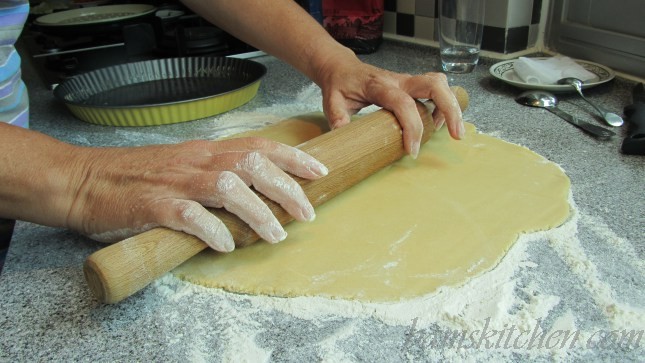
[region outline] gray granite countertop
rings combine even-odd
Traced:
[[[367,316],[348,317],[343,314],[313,321],[281,309],[250,310],[254,302],[248,297],[188,288],[188,284],[166,275],[164,282],[153,284],[117,305],[102,305],[93,298],[85,283],[82,266],[86,257],[103,246],[70,231],[18,222],[0,280],[0,361],[237,361],[246,356],[249,360],[300,361],[433,361],[447,359],[498,359],[524,361],[521,352],[441,347],[430,349],[423,344],[423,335],[411,331],[413,324],[392,324]],[[516,277],[518,287],[532,286],[534,293],[558,297],[558,301],[541,323],[548,325],[569,310],[576,318],[576,327],[592,330],[612,327],[609,311],[593,292],[600,285],[609,291],[614,306],[629,306],[634,315],[632,320],[642,323],[645,306],[645,273],[642,262],[645,252],[645,157],[621,155],[619,146],[628,128],[615,129],[619,136],[607,141],[595,140],[544,110],[520,106],[512,99],[521,91],[490,76],[487,69],[494,61],[484,60],[472,74],[450,76],[450,83],[466,88],[472,98],[464,119],[475,124],[479,130],[527,147],[563,167],[572,182],[572,195],[581,216],[577,226],[577,234],[587,264],[593,265],[594,279],[575,273],[568,261],[545,240],[533,242],[526,251],[533,268],[521,270]],[[120,128],[91,125],[75,119],[38,80],[30,68],[24,70],[31,98],[31,128],[72,143],[84,145],[130,145],[178,141],[217,136],[213,128],[215,118],[165,126],[144,128]],[[269,67],[257,97],[239,110],[251,111],[275,104],[288,104],[310,81],[282,62],[270,57],[256,59]],[[439,70],[437,50],[387,41],[376,54],[361,56],[366,62],[392,70],[414,74]],[[532,357],[541,360],[557,359],[623,361],[642,360],[645,341],[642,337],[639,347],[615,347],[575,350]],[[630,103],[633,82],[618,78],[584,92],[588,97],[621,114],[623,107]],[[561,95],[561,108],[594,122],[592,109],[574,94]],[[239,326],[256,329],[250,343]],[[320,110],[320,105],[311,105],[311,111]]]

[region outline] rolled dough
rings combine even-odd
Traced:
[[[467,137],[461,141],[452,140],[444,128],[433,135],[428,143],[424,145],[417,161],[407,157],[376,174],[318,208],[316,221],[309,223],[294,222],[287,226],[288,239],[276,245],[260,242],[225,255],[211,250],[202,252],[172,271],[175,275],[190,282],[240,293],[280,296],[319,296],[380,302],[414,298],[433,292],[442,285],[455,285],[492,268],[497,264],[521,233],[551,229],[563,223],[569,215],[569,179],[558,166],[525,148],[476,132],[473,125],[467,124]],[[299,144],[321,132],[320,121],[310,116],[300,119],[291,119],[263,130],[262,135],[293,145]]]

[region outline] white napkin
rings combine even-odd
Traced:
[[[542,84],[549,85],[556,84],[559,79],[567,77],[574,77],[579,79],[584,82],[593,80],[598,76],[588,71],[568,57],[560,55],[545,59],[537,59],[524,57],[520,57],[514,63],[514,70],[518,77],[524,82],[530,84]]]

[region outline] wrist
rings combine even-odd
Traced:
[[[0,216],[2,217],[28,221],[53,226],[64,226],[64,211],[56,206],[60,205],[61,195],[65,194],[61,186],[69,183],[63,181],[69,177],[69,173],[60,169],[61,160],[69,160],[71,155],[70,146],[40,133],[5,124],[0,122],[0,184]]]
[[[64,227],[79,230],[80,224],[73,222],[78,219],[74,217],[75,211],[78,207],[80,200],[83,199],[82,194],[83,187],[91,172],[89,161],[93,152],[90,148],[74,146],[73,145],[63,144],[60,148],[58,153],[50,162],[50,166],[45,174],[44,186],[41,190],[43,200],[50,216],[54,216],[55,220],[50,221],[49,225]]]
[[[306,63],[311,67],[306,73],[312,81],[322,88],[331,75],[340,67],[344,68],[348,68],[355,63],[360,63],[360,61],[352,50],[332,40],[333,44],[327,47],[313,47],[312,51],[309,57],[311,61]]]

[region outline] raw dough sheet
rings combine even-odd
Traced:
[[[565,222],[569,215],[568,199],[570,182],[560,167],[528,149],[477,132],[472,124],[466,124],[467,134],[464,140],[457,141],[450,138],[445,127],[434,135],[423,147],[417,160],[406,157],[316,209],[317,219],[310,223],[294,222],[287,226],[288,239],[274,246],[262,241],[228,254],[221,254],[211,250],[202,252],[173,271],[178,277],[194,283],[241,293],[280,296],[319,296],[377,302],[396,301],[418,297],[431,293],[441,286],[461,284],[471,277],[491,269],[498,263],[521,233],[551,229]],[[259,131],[260,135],[296,145],[322,132],[319,119],[310,115],[288,120]]]

